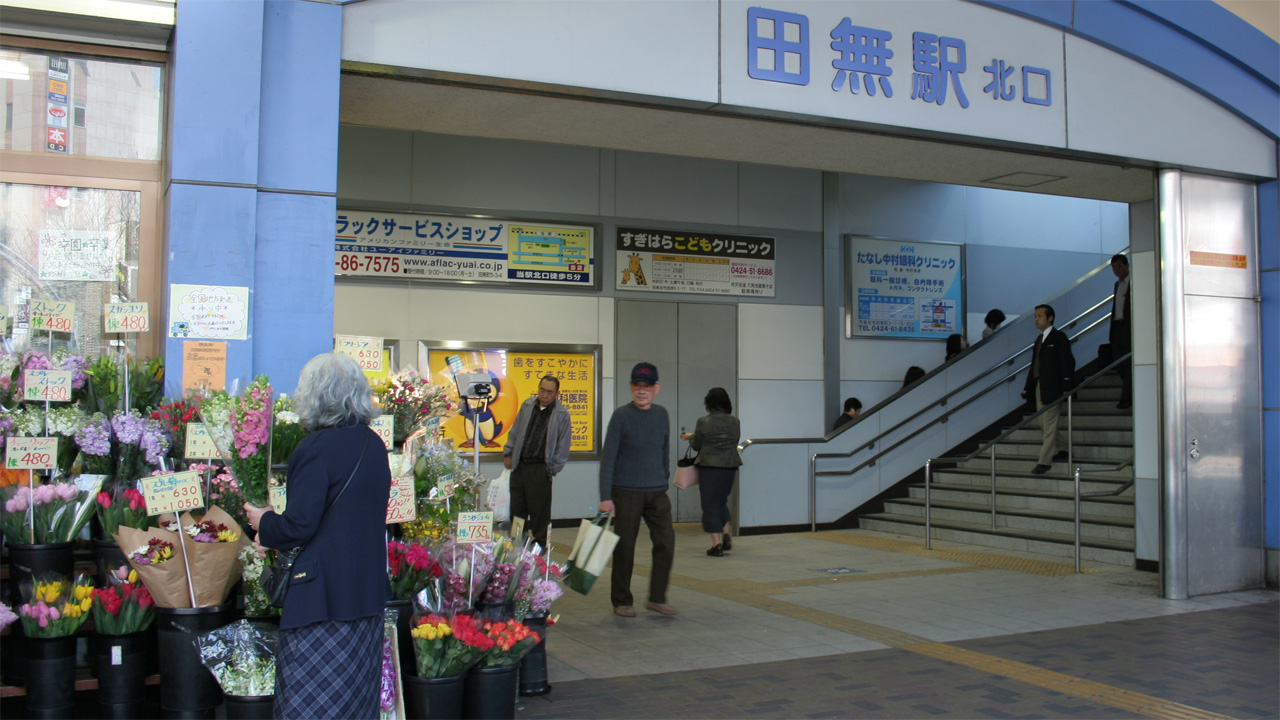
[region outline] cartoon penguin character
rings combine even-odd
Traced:
[[[489,407],[492,402],[497,400],[501,393],[501,383],[497,378],[493,378],[492,387],[492,398],[466,398],[462,404],[460,411],[464,419],[464,426],[467,438],[459,447],[464,448],[474,448],[475,430],[477,422],[480,429],[479,439],[483,447],[490,448],[500,447],[493,439],[503,432],[504,426],[503,422],[495,422],[495,416]]]

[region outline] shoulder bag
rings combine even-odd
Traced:
[[[697,466],[695,465],[696,455],[691,457],[692,447],[686,449],[685,455],[677,461],[677,468],[673,483],[676,488],[683,489],[688,489],[698,484],[699,479]]]
[[[280,608],[284,607],[293,565],[305,546],[301,545],[291,549],[278,551],[274,563],[265,567],[260,578],[260,584],[272,607]],[[368,436],[366,435],[365,442],[355,467],[335,498],[330,502],[321,518],[321,525],[325,516],[345,491],[361,465],[368,443]]]

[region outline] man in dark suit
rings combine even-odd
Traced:
[[[1034,397],[1038,411],[1062,397],[1066,390],[1071,387],[1075,369],[1075,362],[1068,337],[1061,331],[1054,328],[1055,311],[1050,305],[1038,305],[1035,309],[1035,325],[1041,332],[1035,342],[1032,364],[1022,396],[1029,399]],[[1032,470],[1032,474],[1043,474],[1050,470],[1052,462],[1067,460],[1067,451],[1057,452],[1058,440],[1057,436],[1061,405],[1057,405],[1040,415],[1043,440],[1038,463]]]
[[[1114,289],[1109,338],[1113,360],[1132,352],[1131,325],[1131,311],[1129,271],[1129,264],[1125,254],[1115,254],[1110,261],[1113,272],[1117,278]],[[1132,403],[1132,358],[1117,367],[1122,383],[1121,399],[1116,408],[1121,409],[1129,409]]]

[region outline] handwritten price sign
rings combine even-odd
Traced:
[[[112,303],[104,306],[104,332],[114,333],[149,332],[149,311],[147,302],[139,302],[137,303]]]
[[[197,422],[191,422],[186,425],[185,438],[185,447],[184,456],[188,459],[210,459],[219,457],[219,453],[215,443],[204,424]]]
[[[39,369],[23,370],[24,384],[23,399],[29,401],[67,402],[71,401],[71,394],[72,384],[71,371],[66,371]]]
[[[381,372],[383,368],[383,338],[351,336],[339,335],[335,337],[334,352],[349,355],[358,362],[362,370]]]
[[[394,415],[382,415],[372,421],[370,426],[378,435],[382,440],[387,450],[392,450],[394,441]]]
[[[153,516],[165,513],[175,513],[202,506],[203,501],[198,471],[186,471],[170,474],[144,477],[140,479],[148,514]]]
[[[34,299],[29,302],[29,322],[32,330],[42,330],[52,332],[72,332],[74,323],[75,303]]]
[[[281,482],[278,478],[272,478],[269,482],[268,488],[269,498],[269,503],[273,511],[278,514],[283,514],[287,506],[287,486]]]
[[[385,522],[391,524],[411,522],[416,519],[414,480],[412,475],[398,477],[393,477],[392,480]]]
[[[58,437],[9,437],[6,442],[6,453],[5,468],[10,469],[52,469],[56,466]]]
[[[458,517],[456,541],[461,544],[468,544],[492,541],[493,512],[461,512]]]

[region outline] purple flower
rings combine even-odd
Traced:
[[[117,440],[121,445],[138,445],[144,432],[144,423],[137,411],[124,412],[118,411],[112,416],[111,426]]]
[[[147,463],[153,466],[158,466],[167,453],[170,445],[167,435],[158,421],[152,419],[146,421],[139,443],[145,453]]]
[[[75,441],[83,454],[101,457],[109,455],[111,447],[112,425],[103,413],[97,413],[86,419],[84,425],[75,433]]]
[[[69,355],[64,360],[62,364],[62,369],[72,373],[72,387],[75,389],[82,389],[87,380],[87,376],[84,370],[89,364],[88,360],[84,356],[76,355]]]

